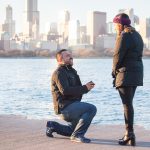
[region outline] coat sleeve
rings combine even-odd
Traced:
[[[121,67],[122,67],[122,63],[127,52],[129,46],[129,42],[130,42],[127,34],[125,33],[121,35],[121,36],[117,38],[116,42],[115,49],[113,57],[113,71],[115,74],[117,70]]]
[[[88,92],[88,90],[86,86],[86,85],[73,86],[73,87],[69,85],[68,79],[65,73],[66,72],[60,71],[56,73],[55,76],[55,81],[58,88],[62,95],[68,95],[75,96],[82,95]]]

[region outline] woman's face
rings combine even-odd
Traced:
[[[114,26],[117,33],[118,34],[120,34],[123,29],[123,26],[121,24],[117,23],[115,23]]]

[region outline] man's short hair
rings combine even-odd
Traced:
[[[56,53],[56,60],[59,61],[61,59],[62,55],[61,56],[62,52],[67,51],[69,51],[67,49],[63,49],[59,51]]]

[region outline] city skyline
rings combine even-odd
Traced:
[[[65,9],[69,11],[71,15],[71,17],[70,15],[71,20],[77,19],[80,20],[80,25],[84,25],[86,24],[86,20],[87,12],[91,10],[93,11],[97,11],[106,12],[107,14],[107,22],[112,21],[113,17],[117,14],[119,9],[123,9],[132,8],[134,9],[134,13],[141,18],[145,17],[148,18],[150,17],[150,8],[149,10],[150,5],[150,1],[146,0],[147,2],[142,3],[144,2],[141,0],[133,0],[131,3],[129,0],[123,1],[115,0],[112,2],[108,0],[107,0],[100,2],[99,0],[91,1],[87,1],[83,0],[83,1],[76,0],[76,3],[70,2],[69,0],[57,1],[59,0],[52,1],[54,2],[43,0],[38,0],[38,9],[40,12],[40,33],[42,33],[45,31],[45,27],[47,23],[58,22],[58,16],[59,12]],[[0,13],[4,15],[0,15],[0,24],[4,23],[5,17],[5,10],[8,4],[9,5],[13,8],[13,18],[16,22],[16,32],[22,32],[23,30],[23,26],[22,21],[23,17],[23,13],[25,10],[25,1],[23,0],[22,1],[18,0],[0,0]],[[112,8],[109,7],[112,6]]]

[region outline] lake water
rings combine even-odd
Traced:
[[[0,114],[8,114],[21,115],[25,116],[30,119],[59,119],[54,113],[53,108],[52,98],[50,90],[50,78],[52,73],[57,65],[55,59],[0,59]],[[97,114],[94,119],[92,123],[101,124],[124,124],[123,109],[120,98],[117,91],[112,86],[111,70],[112,66],[112,59],[74,59],[74,68],[77,70],[83,84],[91,80],[96,83],[95,88],[87,94],[83,96],[82,101],[88,102],[96,105],[98,110]],[[138,87],[135,96],[134,100],[135,118],[135,124],[150,129],[150,59],[144,59],[144,87]]]

